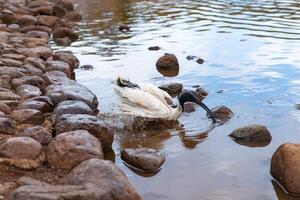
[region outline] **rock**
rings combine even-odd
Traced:
[[[12,84],[13,88],[16,88],[23,85],[32,85],[37,87],[41,89],[42,90],[44,90],[46,86],[46,84],[45,82],[41,77],[37,76],[24,76],[20,78],[16,78],[11,81],[11,86]]]
[[[58,0],[56,3],[56,5],[58,5],[64,8],[65,9],[67,10],[65,11],[69,11],[69,12],[74,10],[74,4],[72,0]]]
[[[4,117],[0,117],[0,133],[2,134],[11,135],[15,135],[17,132],[17,122],[9,118]]]
[[[81,163],[77,166],[67,175],[66,180],[67,184],[82,185],[89,185],[91,184],[98,188],[97,193],[98,199],[117,200],[124,200],[122,199],[131,200],[138,200],[142,199],[130,183],[129,183],[127,178],[121,170],[114,165],[111,161],[105,160],[94,159],[90,159]]]
[[[44,117],[42,113],[40,111],[32,109],[22,109],[20,110],[15,110],[12,112],[11,113],[11,118],[15,120],[20,123],[30,124],[37,125],[41,125],[44,121]]]
[[[52,29],[46,26],[27,26],[22,28],[19,30],[23,33],[26,33],[30,31],[40,31],[47,32],[49,36],[52,34]]]
[[[44,72],[40,69],[31,65],[32,64],[26,64],[21,67],[24,68],[26,71],[27,69],[27,71],[26,75],[33,76],[42,76]]]
[[[192,56],[190,55],[185,58],[188,60],[193,60],[197,58],[196,56]]]
[[[52,139],[52,134],[45,128],[41,126],[36,126],[32,127],[29,127],[23,130],[19,135],[19,136],[23,136],[30,137],[34,139],[40,143],[40,144],[44,145],[48,145]]]
[[[55,43],[59,46],[70,46],[72,42],[72,40],[70,38],[66,37],[62,38],[54,38]]]
[[[63,18],[65,20],[73,22],[80,22],[82,19],[82,15],[77,11],[70,11],[72,12],[68,12]]]
[[[35,86],[29,85],[22,85],[16,88],[16,94],[20,96],[22,99],[26,99],[31,98],[36,96],[40,96],[42,94],[39,88]]]
[[[195,61],[199,64],[203,64],[204,62],[205,61],[201,58],[199,58]]]
[[[202,101],[204,98],[205,100],[205,98],[208,94],[208,92],[202,88],[198,87],[195,91],[194,93],[197,98]]]
[[[28,57],[24,60],[24,64],[29,64],[35,67],[40,69],[40,70],[44,71],[46,70],[45,63],[42,59],[34,57]]]
[[[91,65],[83,65],[79,68],[81,69],[86,70],[92,70],[95,68]]]
[[[58,5],[54,5],[53,8],[53,15],[60,18],[66,15],[66,11],[62,6]]]
[[[234,116],[234,114],[230,109],[225,106],[217,106],[219,107],[212,108],[211,111],[216,119],[219,119],[221,121],[226,121],[230,119]]]
[[[21,103],[17,106],[16,110],[31,109],[37,110],[41,112],[42,113],[47,113],[52,111],[53,110],[52,106],[51,106],[47,103],[42,101],[28,100],[26,101],[25,101]]]
[[[18,54],[2,54],[3,59],[4,58],[8,58],[16,60],[23,61],[26,57],[22,55]]]
[[[13,67],[20,67],[23,63],[21,61],[13,59],[7,58],[1,58],[1,62],[3,62],[6,66]]]
[[[130,27],[126,25],[120,25],[119,27],[119,31],[123,32],[127,32],[130,31]]]
[[[28,15],[22,15],[18,20],[18,24],[22,27],[28,26],[32,26],[36,25],[38,21],[37,20],[34,16]]]
[[[47,61],[46,64],[46,71],[60,71],[64,73],[69,77],[67,78],[71,78],[72,70],[68,63],[61,61],[53,60],[55,61],[51,60],[53,61]]]
[[[34,97],[30,99],[27,100],[30,101],[39,101],[47,103],[52,109],[54,106],[54,105],[51,100],[48,96],[36,96],[38,97]]]
[[[174,77],[178,75],[179,73],[179,68],[177,69],[167,69],[157,68],[157,71],[162,75],[165,77]]]
[[[54,16],[42,15],[40,15],[36,17],[38,21],[38,24],[41,25],[46,26],[52,28],[54,28],[57,23],[58,23],[59,19],[58,17]]]
[[[110,149],[112,144],[114,135],[108,129],[105,125],[104,121],[100,120],[98,117],[85,114],[64,114],[59,118],[58,122],[55,126],[56,132],[58,134],[70,131],[79,130],[86,130],[93,135],[98,138],[101,142],[103,150],[106,151]]]
[[[30,48],[30,52],[31,51],[35,54],[40,58],[44,60],[46,60],[50,57],[51,57],[53,53],[51,48],[42,46],[40,46],[38,47]]]
[[[76,131],[67,132],[57,135],[51,142],[47,147],[46,151],[46,155],[48,163],[53,166],[65,169],[70,169],[83,161],[93,158],[98,158],[103,159],[103,154],[101,144],[97,138],[92,135],[87,131],[83,130],[78,130]]]
[[[194,111],[198,108],[196,107],[199,107],[196,103],[192,102],[185,102],[184,105],[184,112],[185,112],[189,113]]]
[[[75,41],[78,39],[79,35],[70,29],[65,27],[58,27],[60,28],[56,28],[53,32],[53,38],[62,38],[67,37],[72,41],[74,42]]]
[[[181,83],[168,83],[170,84],[166,84],[159,86],[159,88],[165,91],[171,95],[172,96],[176,96],[180,94],[182,92],[183,86]]]
[[[79,64],[79,61],[76,56],[75,57],[72,53],[64,52],[57,52],[53,54],[53,60],[57,60],[65,62],[69,64],[72,69],[72,71],[77,68],[78,68]]]
[[[1,79],[0,77],[0,88],[10,89],[9,90],[11,89],[11,85],[8,83],[10,82],[4,79]]]
[[[37,7],[31,9],[31,13],[35,15],[53,15],[53,6],[51,5],[46,5]]]
[[[35,8],[45,6],[52,5],[54,4],[48,1],[41,0],[39,1],[29,1],[29,4],[28,2],[27,7],[33,9],[31,8]]]
[[[69,100],[71,101],[64,101],[58,104],[54,111],[53,110],[54,120],[52,121],[56,122],[61,115],[66,114],[85,114],[92,115],[96,114],[94,112],[88,105],[81,101],[73,100]]]
[[[5,183],[0,183],[0,194],[5,194],[9,192],[18,186],[17,185],[15,182],[3,182]]]
[[[25,69],[13,67],[0,67],[0,76],[4,75],[8,75],[12,78],[18,78],[24,76],[27,71]]]
[[[29,48],[41,47],[40,46],[46,47],[48,43],[48,40],[44,38],[37,38],[25,37],[23,41],[26,48],[21,49],[21,51],[19,48],[19,53],[25,55],[27,57],[35,57],[40,55]]]
[[[2,88],[0,90],[0,100],[15,100],[19,101],[21,98],[21,97],[10,90]]]
[[[9,114],[11,111],[10,107],[6,104],[2,102],[0,102],[0,111],[6,114]]]
[[[68,80],[70,81],[62,82],[64,83],[53,84],[47,87],[46,91],[46,95],[49,96],[54,104],[57,104],[63,101],[68,100],[79,100],[84,102],[90,106],[93,110],[96,110],[98,105],[97,97],[90,90],[84,86],[74,81]]]
[[[300,193],[300,144],[285,143],[285,144],[280,145],[273,155],[272,157],[270,171],[272,175],[283,187],[286,191],[290,193],[295,195],[299,195]]]
[[[0,21],[1,19],[2,23],[7,24],[11,24],[16,22],[16,20],[15,16],[14,16],[12,11],[7,9],[5,9],[1,11],[0,16]]]
[[[68,82],[69,80],[69,79],[65,73],[60,71],[48,71],[50,72],[46,72],[43,76],[43,77],[46,81],[48,85],[57,84],[61,84],[65,82]]]
[[[6,104],[8,106],[10,106],[8,107],[12,110],[15,109],[18,105],[19,104],[19,100],[2,100],[1,102]]]
[[[141,170],[150,172],[154,172],[160,169],[160,168],[165,161],[165,155],[158,151],[154,149],[148,148],[126,148],[128,149],[124,149],[121,153],[121,158],[128,164],[136,168]]]
[[[25,37],[38,38],[43,38],[47,40],[47,41],[49,40],[49,36],[47,32],[41,31],[30,31],[26,33],[25,36]]]
[[[240,128],[234,130],[229,136],[236,140],[247,141],[270,141],[272,138],[270,133],[266,127],[262,125],[250,125]]]
[[[177,59],[175,55],[173,54],[168,54],[166,53],[165,55],[159,58],[156,64],[157,69],[158,68],[167,69],[179,69],[179,64]]]
[[[0,155],[6,157],[6,158],[19,159],[28,159],[32,160],[36,159],[41,152],[42,150],[42,146],[40,143],[33,139],[29,137],[10,137],[12,138],[7,138],[5,141],[0,144]]]
[[[46,186],[51,185],[45,182],[40,181],[30,177],[24,176],[22,177],[17,180],[17,184],[20,186],[27,185],[35,185]]]
[[[160,50],[160,47],[158,46],[152,46],[147,49],[151,51],[156,51]]]

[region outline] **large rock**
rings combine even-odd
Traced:
[[[234,130],[229,136],[236,140],[241,141],[270,141],[272,138],[270,133],[266,127],[262,125],[247,125],[249,126],[242,127]]]
[[[42,6],[39,6],[31,9],[31,13],[35,15],[52,15],[53,13],[53,5],[46,5]]]
[[[15,135],[17,132],[17,122],[9,118],[4,117],[0,117],[0,133],[2,134]]]
[[[111,161],[105,160],[94,159],[90,159],[81,163],[77,166],[67,175],[66,180],[67,184],[82,185],[94,185],[98,188],[97,193],[98,199],[117,200],[140,200],[141,198],[137,192],[129,182],[127,178],[121,170],[114,165]]]
[[[26,64],[21,67],[24,68],[26,71],[27,69],[27,71],[26,75],[33,76],[42,76],[44,72],[40,69],[31,65],[32,64]]]
[[[16,88],[23,85],[32,85],[37,87],[41,89],[42,90],[44,90],[46,85],[45,81],[40,77],[38,76],[24,76],[20,78],[16,78],[11,81],[11,85],[15,88]]]
[[[165,91],[171,95],[172,96],[176,96],[180,94],[182,92],[183,86],[181,83],[168,83],[170,84],[166,84],[159,86],[159,88]]]
[[[41,25],[46,26],[52,28],[54,28],[57,23],[58,23],[59,19],[59,18],[55,16],[41,15],[36,17],[38,21],[38,24]]]
[[[24,129],[19,135],[19,136],[23,136],[30,137],[34,139],[40,143],[40,144],[45,145],[49,144],[52,139],[52,134],[45,128],[41,126],[36,126],[32,127],[29,127]]]
[[[42,113],[40,111],[32,109],[22,109],[18,110],[14,110],[13,113],[12,111],[10,117],[20,123],[30,124],[37,125],[41,125],[44,121],[44,117]]]
[[[69,79],[65,73],[60,71],[50,71],[46,72],[43,76],[44,80],[46,81],[48,85],[56,84],[60,84],[60,83],[62,84],[64,82],[68,82],[69,80]]]
[[[280,146],[272,156],[271,165],[270,171],[273,176],[284,188],[287,192],[297,195],[300,195],[300,144],[285,143]]]
[[[0,102],[0,111],[6,114],[9,114],[11,111],[10,107],[6,104],[2,102]]]
[[[146,148],[126,148],[128,149],[124,149],[121,153],[121,158],[128,164],[134,167],[144,171],[149,171],[154,172],[160,169],[160,168],[165,161],[165,155],[158,151],[154,149]]]
[[[0,76],[4,75],[8,75],[12,78],[17,78],[21,77],[25,75],[27,71],[25,69],[13,67],[0,67]]]
[[[26,55],[26,57],[32,57],[39,56],[41,55],[36,52],[31,50],[30,48],[38,47],[42,46],[44,47],[48,46],[48,40],[44,38],[38,38],[26,37],[28,38],[24,38],[23,42],[24,42],[25,47],[28,47],[26,48],[20,49],[18,50],[20,54]],[[42,51],[44,51],[44,55],[49,54],[50,54],[50,50],[48,49],[46,49]]]
[[[79,130],[86,130],[100,140],[104,151],[106,151],[110,149],[113,141],[113,137],[114,137],[113,133],[109,131],[104,122],[104,121],[100,120],[98,117],[84,114],[65,114],[60,117],[57,124],[55,125],[56,133],[58,134],[70,131]]]
[[[103,154],[101,144],[98,139],[85,130],[78,130],[76,131],[66,132],[59,135],[54,138],[48,146],[46,150],[46,155],[48,163],[53,166],[61,168],[68,169],[72,168],[81,162],[93,158],[103,158]]]
[[[72,69],[72,71],[77,68],[78,68],[79,64],[79,61],[76,56],[75,57],[72,53],[66,52],[57,52],[53,54],[53,60],[57,60],[65,62],[69,64]]]
[[[68,78],[71,78],[71,75],[73,71],[72,70],[68,63],[61,61],[53,60],[55,61],[47,61],[46,64],[47,68],[46,66],[46,71],[60,71],[66,74]]]
[[[46,70],[45,63],[42,59],[34,57],[28,57],[24,60],[24,64],[29,64],[33,66],[42,70],[43,71],[45,71]]]
[[[219,120],[224,122],[229,120],[230,119],[234,116],[234,114],[228,107],[224,106],[217,106],[219,107],[212,108],[211,111],[216,119],[220,119]],[[207,115],[208,117],[208,114]]]
[[[55,84],[53,84],[47,87],[46,91],[46,95],[49,96],[54,104],[57,104],[63,101],[70,100],[79,100],[84,102],[90,106],[93,110],[97,110],[98,103],[96,95],[92,93],[89,89],[82,85],[74,81],[69,80],[61,83]]]
[[[31,98],[36,96],[40,96],[42,94],[39,88],[35,86],[31,85],[21,85],[16,88],[16,94],[19,95],[22,99],[26,99]]]
[[[53,107],[46,102],[34,100],[29,100],[25,101],[19,104],[16,109],[19,110],[28,109],[32,109],[40,111],[42,113],[47,113],[52,111]]]
[[[18,159],[28,159],[33,160],[37,158],[41,152],[42,150],[42,146],[40,143],[33,139],[29,137],[10,137],[12,138],[8,138],[0,144],[0,155],[7,158]]]
[[[36,55],[40,58],[44,60],[46,60],[50,57],[52,56],[53,52],[51,48],[43,46],[38,46],[36,47],[30,48],[30,50],[32,53]]]
[[[0,88],[11,89],[11,85],[10,85],[9,81],[8,81],[4,79],[1,79],[0,77]]]
[[[157,68],[166,69],[177,69],[179,68],[179,64],[177,59],[175,55],[173,54],[168,54],[166,53],[165,55],[159,58],[156,64]]]
[[[65,27],[58,27],[60,28],[56,28],[53,32],[53,38],[62,38],[67,37],[72,41],[74,42],[75,41],[78,39],[79,35],[70,29]]]

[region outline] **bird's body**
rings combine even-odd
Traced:
[[[119,77],[115,85],[115,90],[119,97],[120,97],[120,101],[118,105],[119,109],[123,114],[127,114],[137,116],[148,118],[152,118],[168,120],[177,120],[181,116],[183,109],[183,103],[190,100],[197,103],[204,108],[207,112],[211,114],[210,110],[204,105],[201,101],[197,100],[195,96],[189,92],[184,93],[179,97],[179,101],[180,105],[176,106],[172,106],[172,99],[170,95],[166,92],[151,84],[140,84],[138,85],[127,80],[123,79]]]

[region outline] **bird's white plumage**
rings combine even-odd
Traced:
[[[115,90],[119,97],[120,97],[120,101],[118,105],[119,109],[123,114],[127,114],[144,117],[151,118],[159,118],[167,120],[174,120],[178,119],[182,111],[181,107],[174,108],[169,105],[172,100],[169,94],[155,86],[151,84],[139,84],[139,88],[121,87],[115,84]]]

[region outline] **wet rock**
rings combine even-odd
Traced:
[[[36,126],[32,127],[29,127],[23,130],[19,135],[19,136],[23,136],[30,137],[34,139],[40,143],[40,144],[45,145],[49,144],[52,139],[52,134],[45,128],[41,126]]]
[[[8,75],[12,78],[18,78],[24,76],[25,76],[25,74],[27,71],[25,69],[13,67],[0,67],[0,76],[4,75]]]
[[[234,130],[229,136],[236,140],[245,141],[270,141],[272,138],[270,133],[266,127],[262,125],[250,125],[240,128]]]
[[[47,113],[52,111],[53,110],[52,106],[47,103],[42,101],[28,100],[26,101],[25,101],[19,104],[16,109],[18,110],[27,109],[32,109],[40,111],[42,113]]]
[[[199,64],[203,64],[204,63],[204,59],[200,58],[199,58],[195,61]]]
[[[42,15],[40,15],[36,17],[38,21],[38,24],[41,25],[46,26],[52,28],[54,28],[57,23],[58,23],[59,19],[58,17],[54,16]]]
[[[29,85],[22,85],[16,88],[16,94],[20,96],[22,99],[26,99],[31,98],[36,96],[40,96],[42,94],[39,88],[35,86]]]
[[[152,46],[147,49],[151,51],[156,51],[160,50],[160,47],[158,46]]]
[[[31,50],[30,48],[40,47],[41,46],[46,47],[48,43],[48,40],[44,38],[37,38],[25,37],[23,41],[26,48],[20,49],[18,49],[19,53],[25,55],[27,57],[32,57],[41,56],[36,52]]]
[[[34,16],[28,15],[22,15],[18,20],[18,24],[22,27],[28,26],[32,26],[36,25],[38,21],[37,20]]]
[[[142,199],[130,183],[129,183],[127,178],[121,170],[114,165],[111,161],[105,160],[94,159],[90,159],[81,163],[77,166],[67,175],[66,180],[67,184],[82,185],[89,185],[91,184],[98,188],[101,188],[101,190],[97,190],[97,195],[99,199],[118,200],[124,200],[122,199],[131,200],[138,200]]]
[[[47,87],[46,91],[46,95],[49,96],[54,104],[57,104],[63,101],[68,100],[79,100],[84,102],[90,106],[93,110],[97,109],[98,103],[97,98],[89,89],[82,85],[74,81],[69,81],[65,82],[56,84],[53,84]]]
[[[21,98],[21,97],[10,90],[2,88],[0,90],[0,100],[15,100],[19,101]]]
[[[168,83],[170,84],[166,84],[159,86],[159,88],[165,91],[171,95],[172,96],[176,96],[180,94],[182,92],[183,86],[181,83]]]
[[[27,70],[27,71],[26,75],[33,76],[42,76],[44,72],[40,69],[29,64],[26,64],[21,67],[26,70]]]
[[[278,147],[278,148],[272,157],[270,171],[272,175],[283,187],[286,191],[295,195],[299,195],[300,193],[300,144],[285,143]]]
[[[77,40],[79,36],[77,36],[79,35],[70,29],[65,27],[58,27],[60,28],[56,28],[53,32],[53,38],[61,38],[68,37],[72,42],[73,40],[73,42]]]
[[[42,113],[40,111],[32,109],[23,109],[19,110],[15,110],[12,112],[11,113],[11,118],[15,120],[20,123],[26,124],[41,125],[44,121],[44,117]]]
[[[96,114],[94,112],[88,105],[81,101],[73,100],[69,100],[71,101],[64,101],[58,104],[56,108],[55,108],[53,112],[54,119],[55,123],[59,117],[64,114],[85,114],[92,115]]]
[[[177,59],[175,55],[173,54],[168,54],[166,53],[165,55],[159,58],[156,64],[157,69],[158,68],[167,69],[179,69],[179,64]]]
[[[82,19],[82,15],[77,11],[70,11],[72,12],[68,12],[63,18],[65,20],[73,22],[80,22]]]
[[[9,118],[4,117],[0,117],[0,132],[1,134],[14,135],[16,134],[17,124],[17,122]]]
[[[212,108],[211,111],[216,119],[219,119],[221,121],[226,121],[230,119],[234,116],[234,114],[228,107],[224,106],[217,106],[219,107]]]
[[[130,31],[130,27],[126,25],[122,24],[124,25],[120,25],[118,29],[119,29],[119,31],[123,32],[127,32]]]
[[[22,28],[19,30],[23,33],[26,33],[30,31],[40,31],[47,32],[49,36],[51,35],[52,31],[52,29],[46,26],[27,26]]]
[[[2,54],[3,59],[4,58],[8,58],[16,60],[23,61],[26,57],[22,55],[18,54]]]
[[[69,64],[72,69],[72,71],[77,68],[78,68],[79,64],[79,60],[71,53],[65,52],[57,52],[53,54],[53,60],[57,60],[65,62]]]
[[[199,107],[196,103],[192,102],[185,102],[184,105],[184,112],[185,112],[189,113],[194,111]]]
[[[54,5],[53,8],[53,15],[60,18],[66,15],[66,11],[62,6],[58,5]]]
[[[79,68],[81,69],[86,70],[92,70],[95,68],[91,65],[87,65],[89,64],[85,65],[83,65]]]
[[[103,154],[101,144],[98,139],[85,130],[79,130],[75,131],[67,132],[57,135],[51,142],[47,147],[46,151],[46,155],[48,163],[53,166],[66,169],[70,169],[83,161],[93,158],[103,158]]]
[[[179,68],[177,69],[167,69],[157,68],[157,71],[165,77],[174,77],[178,75],[179,73]]]
[[[7,58],[1,58],[1,62],[3,62],[6,66],[11,67],[20,67],[23,63],[21,61],[13,59]]]
[[[32,85],[37,87],[41,89],[42,90],[44,90],[46,85],[45,81],[40,77],[38,76],[24,76],[20,78],[16,78],[11,81],[11,86],[12,84],[13,88],[16,88],[23,85]]]
[[[68,78],[71,78],[71,74],[72,74],[71,68],[68,63],[61,61],[53,60],[55,61],[51,60],[53,61],[47,61],[46,64],[46,71],[60,71],[66,74]]]
[[[72,42],[72,40],[70,38],[66,37],[62,38],[54,38],[55,43],[60,46],[70,46]]]
[[[10,107],[6,104],[2,102],[0,102],[0,111],[6,114],[9,114],[11,111]]]
[[[42,59],[34,57],[28,57],[24,60],[24,64],[29,64],[35,67],[40,69],[40,70],[44,71],[46,70],[45,63]]]
[[[25,36],[31,38],[29,37],[34,38],[43,38],[47,40],[47,41],[49,40],[49,36],[47,32],[41,31],[30,31],[26,33]]]
[[[30,52],[31,51],[35,54],[40,58],[44,60],[46,60],[50,57],[51,57],[53,53],[51,48],[43,46],[39,46],[39,47],[30,48]]]
[[[42,146],[40,143],[33,139],[29,137],[10,137],[12,138],[7,138],[5,141],[0,144],[0,155],[7,158],[18,159],[28,159],[32,160],[36,159],[41,152],[42,150]]]
[[[165,155],[158,151],[154,149],[148,148],[127,148],[129,149],[124,149],[121,153],[121,158],[128,164],[132,166],[141,170],[146,171],[154,172],[160,169],[160,168],[165,161]]]
[[[208,94],[208,92],[202,88],[198,87],[195,91],[196,92],[194,92],[196,97],[200,100],[202,101],[204,98],[205,100],[205,98]]]
[[[113,137],[114,137],[113,133],[109,131],[104,122],[104,121],[100,120],[98,117],[85,114],[64,114],[59,118],[58,122],[55,126],[56,132],[58,134],[65,132],[77,130],[86,130],[93,135],[98,138],[101,142],[103,150],[106,151],[110,149],[113,141]]]
[[[66,74],[60,71],[48,71],[50,72],[46,72],[43,76],[46,81],[48,85],[57,84],[61,83],[62,84],[64,82],[68,82],[69,80],[69,79]]]
[[[197,58],[197,56],[192,56],[190,55],[185,58],[188,60],[193,60]]]

